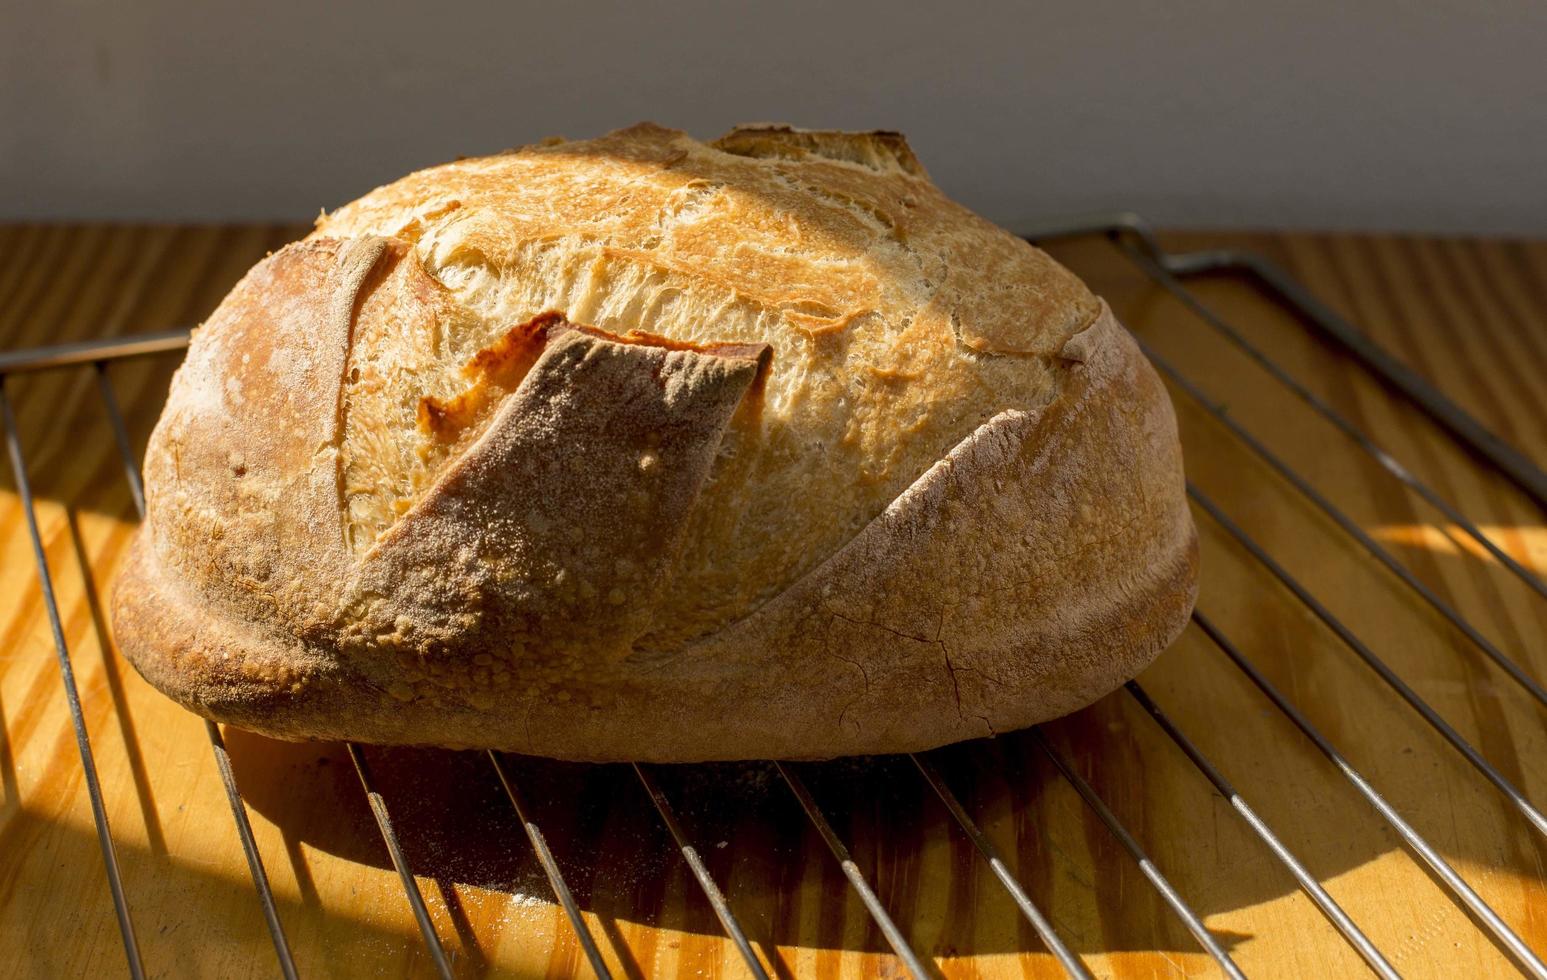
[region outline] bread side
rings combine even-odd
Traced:
[[[451,648],[428,643],[410,604],[378,608],[375,621],[404,627],[360,643],[306,644],[215,615],[158,556],[151,535],[138,538],[115,598],[115,624],[121,646],[150,681],[201,714],[278,736],[497,748],[578,760],[692,761],[757,757],[809,758],[913,750],[1030,725],[1082,706],[1141,670],[1184,627],[1195,596],[1197,543],[1185,499],[1172,415],[1157,377],[1108,312],[1066,346],[1072,367],[1046,410],[1002,413],[969,436],[842,549],[774,600],[730,627],[670,654],[596,655],[590,643],[579,658],[545,645],[513,658],[501,631],[473,631]],[[456,591],[462,571],[447,563],[414,586]]]

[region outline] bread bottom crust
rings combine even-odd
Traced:
[[[715,696],[697,697],[674,682],[639,683],[602,718],[571,728],[545,714],[448,710],[440,705],[432,717],[395,701],[389,692],[300,645],[234,631],[161,583],[152,555],[137,540],[124,572],[136,579],[136,588],[119,590],[116,613],[121,648],[139,651],[130,661],[153,686],[198,715],[274,738],[492,749],[576,761],[704,762],[749,759],[821,760],[840,756],[922,751],[958,741],[1011,732],[1068,714],[1113,691],[1147,667],[1185,627],[1195,598],[1197,554],[1195,540],[1162,568],[1150,589],[1132,595],[1132,603],[1086,628],[1095,641],[1074,655],[1054,647],[1009,651],[1004,659],[1025,663],[1024,682],[1003,682],[996,696],[965,714],[953,696],[897,706],[896,723],[877,730],[848,722],[845,704],[856,692],[842,687],[825,701],[791,699],[771,686],[739,704]]]

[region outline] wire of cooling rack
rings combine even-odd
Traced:
[[[1391,572],[1461,633],[1539,703],[1547,707],[1547,691],[1514,660],[1483,635],[1475,626],[1395,558],[1388,549],[1378,543],[1352,519],[1204,393],[1197,384],[1141,339],[1135,338],[1143,353],[1166,377],[1185,392],[1218,422],[1224,426]]]
[[[1456,899],[1483,924],[1526,972],[1540,980],[1547,977],[1547,968],[1529,947],[1465,881],[1431,844],[1418,834],[1343,755],[1240,651],[1202,612],[1194,610],[1193,620],[1205,633],[1342,774],[1401,838],[1437,875]]]
[[[1258,349],[1181,284],[1182,277],[1221,271],[1247,272],[1312,325],[1319,335],[1355,358],[1528,494],[1547,506],[1547,475],[1317,301],[1280,270],[1251,253],[1223,250],[1175,255],[1165,253],[1143,219],[1123,214],[1046,226],[1027,238],[1052,238],[1089,233],[1107,233],[1142,272],[1238,346],[1396,478],[1539,594],[1547,597],[1542,581],[1508,555],[1451,504]],[[127,357],[181,350],[189,334],[179,330],[116,341],[76,343],[0,354],[0,401],[9,456],[29,526],[107,874],[132,976],[144,974],[38,529],[24,453],[3,378],[11,373],[92,364],[136,505],[143,516],[144,500],[124,421],[106,374],[106,364]],[[1525,973],[1547,980],[1547,966],[1501,918],[1201,611],[1194,622],[1343,775]],[[1395,976],[1390,964],[1234,789],[1226,776],[1184,735],[1142,687],[1133,682],[1128,691],[1215,788],[1378,976]],[[1506,796],[1538,832],[1547,833],[1547,819],[1356,637],[1199,490],[1189,487],[1193,501],[1229,532]],[[1542,687],[1399,564],[1256,438],[1221,412],[1192,382],[1149,351],[1159,367],[1415,591],[1539,701]],[[1241,975],[1227,953],[1095,791],[1037,729],[1029,736],[1135,860],[1159,894],[1228,975]],[[962,805],[923,753],[911,759],[1045,944],[1072,977],[1089,976]],[[918,976],[931,975],[933,964],[920,958],[884,907],[825,814],[793,768],[779,763],[778,770],[902,963]],[[283,975],[296,976],[294,961],[218,726],[210,723],[208,733]],[[450,963],[359,746],[348,747],[437,972],[450,977]],[[637,774],[724,928],[754,976],[765,975],[742,929],[662,793],[643,766]],[[603,978],[611,975],[515,782],[496,754],[488,755],[593,969]]]
[[[416,879],[408,863],[394,829],[384,797],[376,788],[370,768],[359,746],[352,742],[346,743],[348,752],[394,866],[399,875],[404,892],[437,972],[448,980],[453,977],[449,959],[436,931]]]
[[[1004,861],[997,848],[971,817],[941,776],[931,760],[914,752],[909,757],[960,827],[973,843],[996,877],[1044,943],[1070,976],[1083,980],[1094,980],[1087,968],[1069,949],[1057,933],[1048,917],[1036,906]]]
[[[1362,931],[1241,796],[1228,779],[1173,722],[1137,681],[1130,681],[1124,686],[1128,692],[1227,800],[1251,829],[1290,872],[1300,886],[1349,943],[1378,975],[1389,980],[1397,980],[1397,972]]]
[[[1298,399],[1335,427],[1357,448],[1399,482],[1441,513],[1447,520],[1540,596],[1547,599],[1547,582],[1521,565],[1446,498],[1406,468],[1367,433],[1286,371],[1241,332],[1203,303],[1161,264],[1143,249],[1122,238],[1115,241],[1125,255],[1154,281],[1190,310],[1195,316],[1238,349]],[[1194,396],[1208,407],[1209,401],[1205,396]],[[1155,360],[1154,351],[1146,347],[1146,355]],[[1233,428],[1238,436],[1245,431]],[[1453,536],[1447,527],[1444,533]]]
[[[1191,907],[1163,874],[1137,841],[1090,785],[1046,739],[1039,726],[1030,731],[1033,740],[1138,865],[1142,874],[1224,972],[1234,980],[1244,980],[1244,975]]]
[[[1218,524],[1306,606],[1345,644],[1481,774],[1496,787],[1537,832],[1547,836],[1547,820],[1512,782],[1483,757],[1479,751],[1408,685],[1348,627],[1273,558],[1211,499],[1189,482],[1188,495]]]
[[[860,868],[801,778],[790,764],[775,762],[778,772],[839,864],[843,873],[894,951],[916,978],[934,975],[924,965],[917,954],[882,904]]]
[[[560,903],[589,963],[600,980],[611,980],[611,974],[552,853],[544,835],[530,813],[530,809],[512,774],[496,752],[490,749],[487,753],[506,795],[524,828],[534,851]]]
[[[9,458],[23,507],[48,615],[58,664],[75,735],[100,849],[131,976],[138,980],[145,975],[135,931],[123,890],[120,868],[103,801],[98,773],[83,714],[72,663],[65,639],[37,519],[18,428],[4,380],[0,374],[0,406]]]
[[[754,952],[740,924],[695,847],[688,839],[677,819],[668,799],[647,767],[637,763],[632,766],[634,771],[720,922],[728,937],[732,940],[750,973],[757,980],[768,980],[768,974]]]

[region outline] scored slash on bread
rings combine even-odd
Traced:
[[[203,715],[281,737],[490,747],[576,759],[682,761],[906,751],[1024,726],[1074,709],[1132,677],[1184,626],[1196,589],[1196,537],[1185,501],[1175,423],[1163,387],[1108,308],[1044,256],[942,198],[899,136],[744,128],[709,146],[648,125],[583,144],[561,144],[434,168],[371,194],[255,267],[196,335],[146,455],[147,521],[114,592],[114,626],[121,649],[153,684]]]
[[[548,311],[512,328],[488,347],[481,349],[463,366],[462,373],[470,382],[469,387],[446,401],[429,395],[421,397],[416,415],[421,431],[437,439],[453,439],[474,426],[481,414],[500,398],[516,390],[551,338],[565,331],[577,331],[618,343],[659,347],[669,350],[684,350],[728,357],[748,358],[758,362],[759,376],[771,358],[771,349],[766,345],[740,344],[693,344],[638,330],[616,335],[587,325],[571,324],[559,311]]]

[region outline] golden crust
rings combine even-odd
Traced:
[[[768,344],[773,354],[759,425],[730,432],[708,496],[695,509],[685,551],[645,645],[671,649],[746,615],[838,549],[947,450],[1000,410],[1039,408],[1050,394],[1059,346],[1096,315],[1096,301],[1079,281],[1040,252],[951,202],[932,185],[897,134],[808,133],[772,126],[742,127],[707,146],[677,131],[646,124],[593,140],[556,143],[430,168],[378,189],[321,221],[314,237],[384,236],[406,243],[417,266],[455,302],[437,315],[451,325],[431,331],[431,317],[400,315],[385,335],[363,330],[351,359],[366,375],[349,397],[351,419],[343,446],[356,543],[363,548],[433,482],[433,468],[421,468],[408,408],[390,401],[406,390],[451,378],[505,329],[552,309],[616,334],[640,330],[688,342]],[[421,291],[397,289],[395,302],[414,301]]]
[[[581,144],[564,144],[432,169],[370,194],[254,269],[197,335],[146,456],[149,517],[114,594],[119,645],[149,680],[196,712],[282,737],[484,746],[575,759],[680,761],[905,751],[1023,726],[1076,708],[1132,676],[1184,626],[1196,589],[1196,539],[1183,491],[1179,445],[1166,393],[1126,332],[1065,270],[941,198],[899,136],[742,127],[709,146],[649,125]],[[454,430],[421,425],[423,405],[456,413]],[[576,329],[557,317],[520,327],[551,305],[596,326]],[[661,219],[663,200],[697,207],[700,220]],[[717,182],[717,204],[687,185]],[[643,253],[654,278],[634,276]]]

